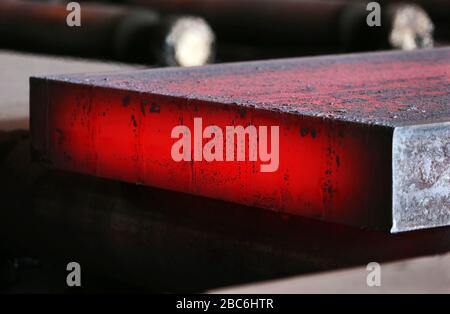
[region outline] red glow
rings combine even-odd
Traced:
[[[349,123],[327,121],[320,119],[253,109],[247,109],[244,115],[237,106],[225,106],[203,102],[193,102],[162,96],[148,96],[134,92],[51,83],[47,88],[51,99],[48,110],[48,129],[50,134],[48,158],[55,167],[87,174],[190,193],[327,220],[348,223],[366,221],[368,225],[381,223],[370,219],[369,213],[389,206],[390,173],[381,170],[389,169],[391,131],[378,127],[365,127]],[[182,124],[192,128],[194,117],[202,117],[205,125],[217,125],[223,128],[229,125],[280,125],[280,164],[277,172],[265,173],[259,171],[260,162],[217,162],[174,162],[171,157],[171,147],[176,140],[171,138],[172,127]]]

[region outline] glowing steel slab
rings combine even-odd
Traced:
[[[397,232],[450,224],[449,130],[450,112],[450,48],[407,52],[389,52],[227,64],[184,69],[157,69],[117,73],[56,76],[31,79],[31,125],[33,150],[40,159],[57,168],[91,175],[180,191],[330,221]],[[171,148],[177,140],[170,136],[174,127],[182,125],[194,131],[194,118],[202,118],[203,126],[216,126],[224,131],[227,126],[279,126],[279,165],[275,172],[260,172],[261,160],[205,161],[173,161]],[[245,147],[246,155],[251,147],[248,139]],[[201,139],[200,146],[208,143],[208,139]]]

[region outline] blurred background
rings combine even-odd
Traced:
[[[30,76],[66,73],[108,71],[171,66],[198,66],[217,63],[397,49],[408,50],[446,46],[450,41],[450,0],[380,0],[375,4],[358,0],[96,0],[75,2],[58,0],[0,0],[0,164],[2,200],[0,220],[0,285],[3,292],[68,292],[65,282],[65,266],[74,256],[87,264],[84,292],[123,292],[146,291],[154,292],[203,291],[223,286],[360,265],[375,258],[384,261],[446,251],[450,242],[448,231],[439,229],[392,236],[315,222],[300,218],[289,218],[222,202],[92,178],[49,171],[31,163],[29,154],[28,113],[28,81]],[[374,245],[370,252],[365,247],[368,240]],[[252,226],[256,218],[260,226]],[[210,218],[211,209],[217,214]]]
[[[200,65],[213,62],[223,62],[361,51],[389,49],[414,49],[445,45],[449,41],[450,21],[450,2],[443,0],[412,0],[408,1],[388,0],[374,2],[359,0],[114,0],[80,1],[76,2],[52,0],[44,1],[2,0],[0,8],[0,48],[22,51],[126,62],[149,65],[170,66],[185,66]]]

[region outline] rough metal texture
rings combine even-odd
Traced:
[[[56,168],[112,179],[189,193],[353,226],[390,230],[393,226],[392,187],[392,149],[394,128],[421,124],[450,121],[450,48],[407,52],[391,52],[230,64],[184,69],[147,70],[121,73],[87,74],[31,79],[31,127],[33,147],[38,156]],[[202,117],[205,125],[216,125],[222,128],[235,125],[276,126],[280,127],[279,166],[277,171],[269,173],[257,172],[260,162],[174,162],[170,153],[174,141],[171,137],[171,130],[180,124],[192,128],[195,117]],[[415,229],[411,225],[401,231]]]
[[[395,128],[394,133],[393,150],[393,232],[431,227],[445,226],[450,224],[450,123],[433,124]]]
[[[276,60],[225,64],[186,69],[164,69],[102,74],[84,74],[65,76],[51,76],[47,79],[86,85],[133,91],[144,93],[207,101],[224,104],[241,106],[309,116],[395,127],[407,124],[450,119],[450,48],[442,48],[407,52],[387,52]]]

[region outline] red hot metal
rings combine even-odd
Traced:
[[[60,169],[179,191],[335,222],[396,232],[446,225],[450,225],[450,48],[405,52],[387,52],[215,65],[188,69],[158,69],[119,73],[58,76],[31,79],[31,126],[33,149],[41,159]],[[175,141],[171,136],[172,129],[181,124],[193,129],[194,118],[202,117],[204,125],[215,125],[221,128],[231,125],[279,126],[279,166],[276,172],[259,172],[261,161],[175,162],[171,157],[171,148]]]

